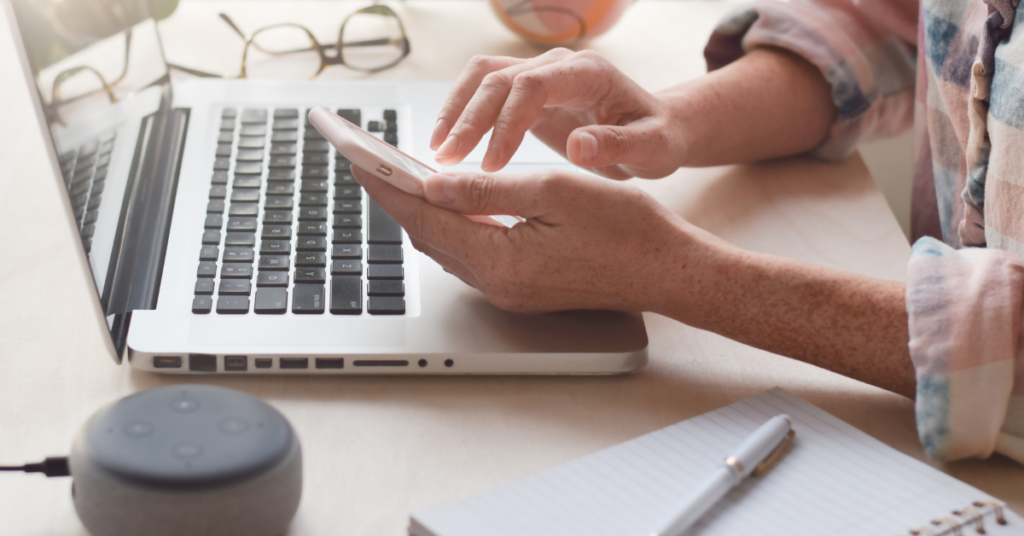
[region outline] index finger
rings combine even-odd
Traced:
[[[526,60],[517,58],[507,57],[475,56],[469,62],[456,81],[443,105],[430,140],[430,148],[436,151],[446,138],[486,75],[492,72],[525,62]]]
[[[410,237],[414,237],[453,257],[463,257],[467,251],[479,248],[483,244],[486,233],[501,232],[497,227],[472,222],[462,215],[435,206],[419,198],[404,192],[356,166],[352,164],[351,168],[353,175],[372,199],[406,230]]]

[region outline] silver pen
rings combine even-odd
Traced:
[[[770,419],[739,445],[731,456],[727,457],[711,476],[700,485],[683,505],[680,511],[660,530],[650,536],[680,536],[734,487],[738,485],[748,476],[761,476],[780,458],[794,436],[789,416],[782,413]]]

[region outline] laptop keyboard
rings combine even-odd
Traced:
[[[366,195],[349,171],[350,162],[341,155],[305,120],[307,109],[230,109],[222,111],[213,173],[199,257],[192,312],[198,314],[305,314],[360,315],[364,310],[371,315],[405,314],[402,228]],[[368,122],[367,129],[380,134],[385,141],[397,147],[397,111],[385,110],[380,118]],[[341,109],[337,114],[362,127],[362,109]]]
[[[69,192],[74,215],[86,253],[90,253],[103,190],[116,134],[112,131],[101,135],[83,144],[76,149],[63,153],[59,159],[64,180]]]

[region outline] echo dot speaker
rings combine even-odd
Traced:
[[[617,22],[627,8],[634,0],[490,0],[491,6],[504,24],[510,29],[529,41],[542,46],[568,45],[603,34]]]
[[[263,400],[235,390],[201,385],[178,385],[152,389],[131,395],[95,413],[76,436],[69,461],[73,483],[73,501],[79,517],[92,536],[275,536],[283,534],[298,508],[302,487],[302,456],[298,438],[286,418]]]

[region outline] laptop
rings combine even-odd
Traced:
[[[632,371],[646,364],[647,336],[641,315],[607,311],[579,311],[534,315],[504,312],[410,245],[409,237],[353,180],[346,161],[304,120],[310,107],[325,106],[424,162],[434,161],[426,143],[450,83],[389,81],[381,82],[272,81],[200,79],[172,83],[155,20],[147,13],[127,31],[94,40],[71,39],[57,18],[47,16],[38,0],[0,0],[32,92],[40,129],[48,141],[54,174],[60,185],[68,222],[81,237],[78,254],[94,282],[96,322],[109,334],[109,354],[120,364],[125,357],[135,369],[165,373],[311,374],[611,374]],[[573,166],[531,137],[507,171]],[[90,83],[101,89],[100,77],[118,81],[114,91],[85,91]],[[67,96],[76,82],[83,97],[72,102]],[[463,166],[479,163],[479,150]]]

